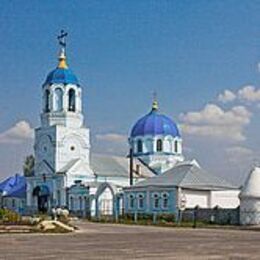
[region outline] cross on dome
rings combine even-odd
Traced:
[[[153,94],[153,98],[152,109],[153,111],[157,111],[159,107],[158,104],[157,98],[157,94],[154,90]]]
[[[57,36],[57,37],[59,44],[61,47],[59,58],[59,61],[58,68],[65,69],[69,68],[68,67],[67,63],[66,62],[66,38],[68,35],[68,33],[63,30],[61,30],[60,35]]]
[[[61,30],[60,35],[57,36],[59,47],[60,45],[60,52],[58,58],[58,64],[56,68],[49,73],[43,85],[47,85],[46,84],[50,85],[55,83],[56,84],[73,84],[79,86],[79,84],[78,80],[76,76],[68,66],[67,64],[66,51],[66,38],[69,34],[63,30]]]

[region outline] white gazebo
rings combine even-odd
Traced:
[[[245,225],[260,225],[260,169],[259,167],[255,167],[250,173],[243,187],[239,196],[240,198],[240,224]]]

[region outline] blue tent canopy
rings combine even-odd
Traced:
[[[26,196],[26,181],[25,177],[18,174],[14,175],[16,176],[12,176],[0,183],[0,191],[4,197],[12,197],[25,198]]]

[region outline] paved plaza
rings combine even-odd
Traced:
[[[236,230],[210,229],[194,229],[172,228],[145,226],[133,226],[79,222],[80,230],[75,233],[63,234],[20,234],[0,235],[0,259],[27,259],[25,260],[34,259],[93,259],[260,259],[260,232],[256,231]]]

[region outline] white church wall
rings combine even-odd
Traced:
[[[210,206],[210,193],[209,191],[191,190],[183,189],[182,192],[186,200],[186,208],[193,208],[197,206],[198,206],[201,208],[209,208]]]
[[[62,168],[67,165],[67,163],[71,160],[80,159],[84,161],[85,163],[89,165],[89,151],[90,147],[89,138],[89,129],[83,128],[78,129],[74,129],[62,126],[57,126],[57,140],[56,165],[57,172],[58,171]]]
[[[239,197],[240,190],[223,190],[221,191],[212,191],[211,194],[211,208],[218,206],[222,208],[237,208],[239,205],[240,204]]]
[[[47,128],[37,128],[35,131],[35,142],[34,146],[35,152],[35,175],[41,175],[45,172],[43,172],[39,169],[38,168],[40,165],[44,160],[54,169],[55,169],[55,155],[54,157],[55,151],[55,144],[54,140],[56,140],[56,134],[55,127],[51,127]],[[51,170],[50,168],[49,171]]]

